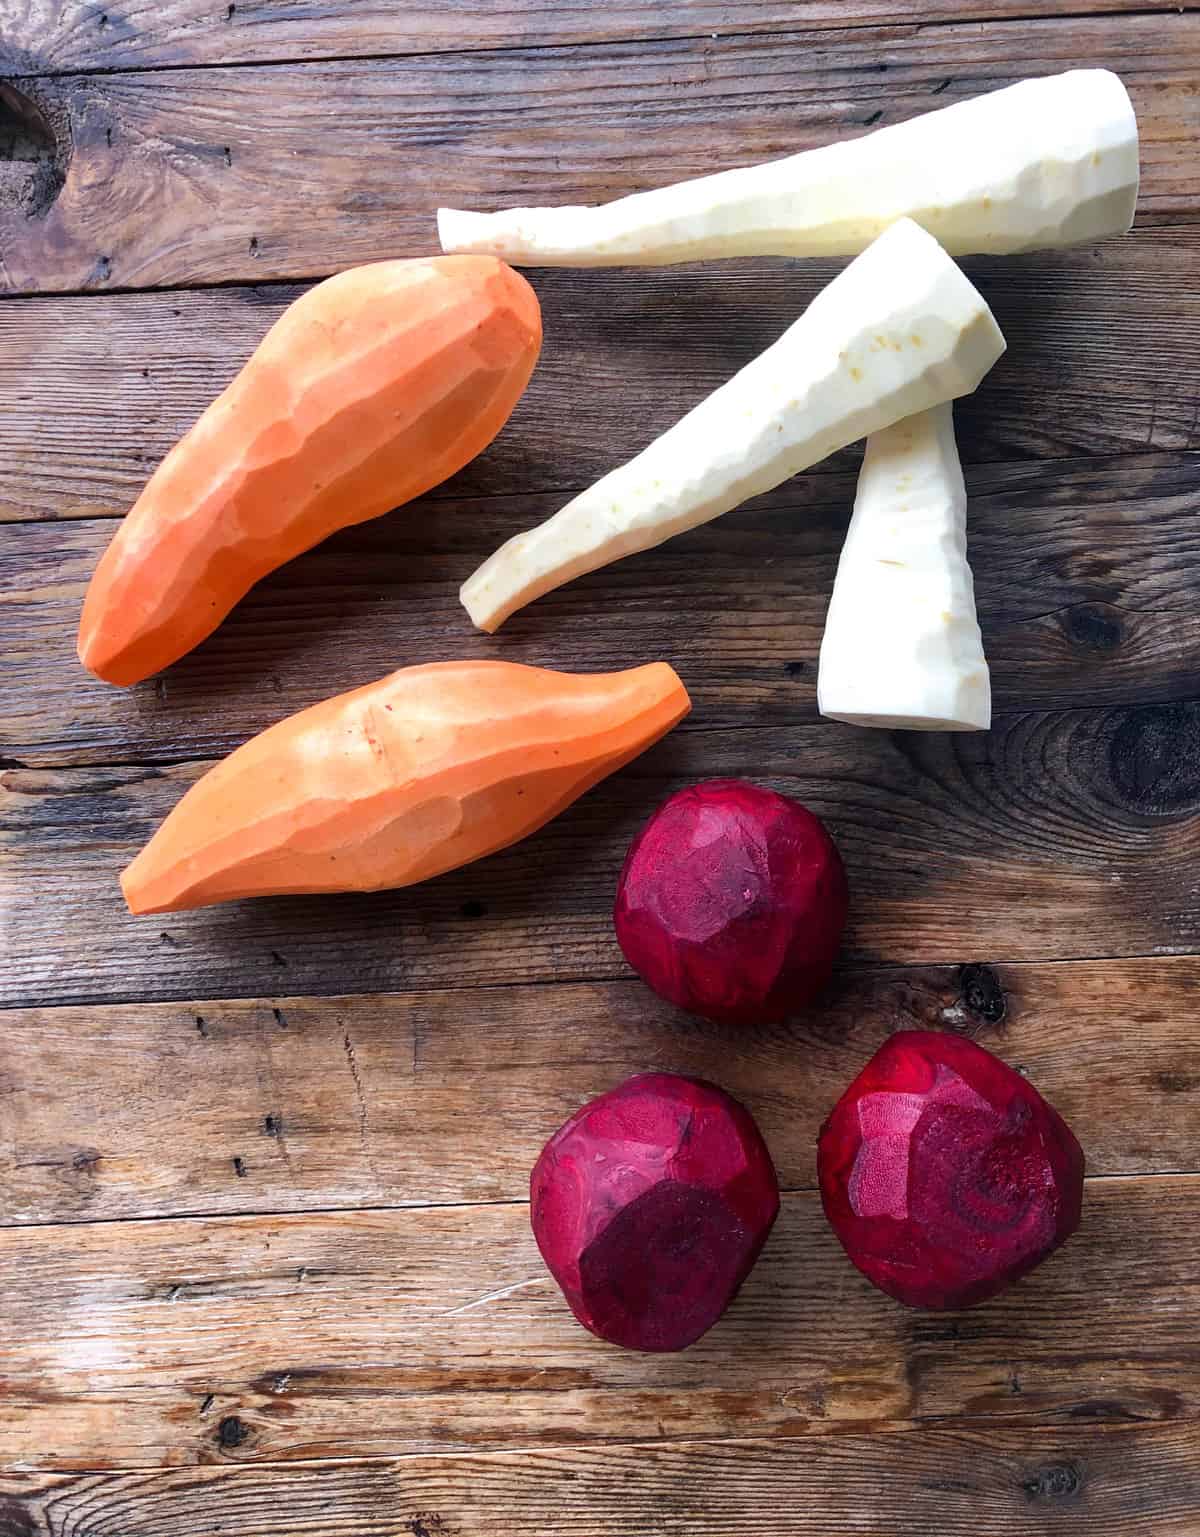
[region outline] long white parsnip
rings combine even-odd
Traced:
[[[973,581],[966,550],[966,494],[954,433],[952,406],[948,402],[872,434],[868,439],[853,512],[839,564],[820,654],[817,705],[824,716],[864,726],[927,730],[984,730],[990,726],[990,681],[975,609]]]
[[[1019,83],[862,136],[772,162],[711,175],[593,206],[510,209],[490,214],[438,210],[439,235],[445,252],[494,254],[516,264],[577,266],[648,265],[733,256],[829,256],[858,254],[896,218],[912,217],[937,238],[950,254],[1005,253],[1076,244],[1123,233],[1132,223],[1139,178],[1137,123],[1127,92],[1117,75],[1105,70],[1079,70]]]
[[[776,486],[848,444],[911,414],[972,391],[1004,350],[1004,340],[985,301],[933,238],[910,220],[894,224],[829,284],[782,337],[634,458],[611,472],[542,524],[509,540],[470,577],[460,591],[463,603],[477,627],[492,632],[516,610],[567,581],[703,523]]]

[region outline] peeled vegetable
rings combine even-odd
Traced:
[[[869,436],[854,508],[840,560],[820,654],[818,701],[822,715],[864,726],[933,730],[984,730],[991,724],[990,680],[975,610],[973,580],[966,553],[966,493],[954,436],[952,408],[948,402]]]
[[[173,910],[268,894],[375,890],[410,885],[507,847],[538,829],[599,781],[662,737],[691,707],[675,671],[661,662],[613,674],[576,676],[496,660],[415,666],[291,716],[252,739],[194,784],[122,876],[123,892],[132,913]]]
[[[853,1263],[875,1286],[908,1306],[933,1309],[966,1308],[992,1297],[1038,1265],[1075,1232],[1080,1219],[1085,1157],[1067,1124],[1028,1082],[999,1059],[963,1037],[929,1032],[900,1032],[889,1038],[846,1091],[822,1129],[818,1149],[819,1178],[825,1213]]]
[[[805,1007],[829,980],[846,921],[848,898],[845,870],[835,845],[820,821],[796,800],[740,780],[709,780],[674,794],[653,816],[631,846],[620,878],[614,916],[617,939],[627,960],[654,991],[685,1010],[719,1022],[740,1025],[781,1020]]]
[[[484,449],[504,424],[524,390],[538,356],[542,328],[537,300],[524,278],[491,257],[445,257],[380,263],[347,271],[314,287],[283,313],[235,380],[161,463],[103,555],[87,593],[79,633],[79,660],[99,677],[116,684],[131,685],[170,664],[203,640],[262,576],[340,529],[378,516],[446,479]]]
[[[1126,231],[1132,222],[1139,180],[1137,122],[1119,77],[1105,70],[1081,70],[1023,82],[862,136],[765,164],[714,174],[596,206],[510,209],[488,215],[440,208],[437,221],[443,250],[491,253],[518,264],[575,266],[648,265],[735,256],[833,256],[858,254],[896,218],[913,217],[953,254],[1008,253],[1102,239]]]
[[[541,1254],[579,1322],[603,1340],[646,1352],[681,1351],[716,1324],[751,1270],[779,1213],[778,1183],[770,1155],[749,1112],[713,1084],[669,1074],[643,1074],[588,1103],[555,1133],[541,1154],[531,1176],[531,1221]]]
[[[764,492],[846,445],[913,413],[973,390],[1004,350],[1004,340],[985,302],[935,240],[909,220],[894,225],[826,287],[780,339],[634,458],[579,495],[545,523],[508,541],[466,581],[460,596],[472,620],[482,630],[493,631],[514,611],[569,580],[703,523]]]

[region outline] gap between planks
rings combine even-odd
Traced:
[[[895,22],[879,19],[851,22],[834,26],[709,29],[644,36],[638,34],[547,43],[491,44],[482,47],[397,49],[376,53],[349,53],[337,52],[258,58],[147,64],[84,65],[60,69],[0,69],[0,79],[35,81],[122,75],[174,73],[190,70],[246,70],[343,63],[402,61],[482,55],[525,55],[599,48],[641,46],[652,48],[666,44],[711,41],[734,42],[765,37],[798,40],[869,31],[917,35],[984,21],[989,25],[1065,24],[1070,22],[1138,19],[1175,14],[1184,15],[1200,6],[1165,3],[1096,10],[1087,7],[1053,14],[1034,12],[987,17],[969,13],[926,21]]]
[[[163,1214],[153,1214],[15,1223],[0,1221],[0,1244],[6,1235],[34,1234],[42,1231],[139,1225],[211,1222],[224,1224],[253,1223],[265,1219],[309,1221],[321,1218],[367,1214],[413,1215],[433,1211],[480,1211],[529,1206],[529,1201],[515,1198],[453,1201],[416,1201],[409,1203],[369,1203],[296,1208],[268,1206],[238,1211],[215,1209]],[[1184,1170],[1155,1170],[1137,1173],[1085,1174],[1085,1186],[1140,1185],[1162,1180],[1200,1183],[1200,1169]],[[550,1273],[480,1297],[443,1316],[462,1314],[542,1280],[550,1280]],[[813,1183],[779,1186],[781,1199],[817,1195],[819,1187]]]
[[[24,303],[41,303],[61,299],[87,299],[132,298],[149,294],[165,298],[174,293],[187,294],[226,290],[241,290],[247,292],[262,292],[273,289],[282,290],[312,286],[349,269],[345,264],[323,271],[269,278],[254,282],[243,277],[164,283],[149,282],[141,285],[108,284],[74,288],[56,288],[14,291],[0,287],[0,304],[18,306]],[[1165,230],[1194,230],[1200,227],[1200,214],[1179,213],[1139,218],[1128,234]],[[674,267],[696,264],[677,263],[658,268],[636,268],[580,269],[528,266],[520,270],[532,272],[561,272],[575,270],[593,273],[606,271],[653,272],[669,272]],[[793,258],[768,258],[733,258],[729,260],[787,260],[799,267],[824,258],[797,257]],[[297,63],[340,62],[356,63],[362,60],[351,58],[346,60],[314,61],[290,61],[285,67],[296,67]],[[230,66],[171,66],[172,71],[185,68],[229,68]],[[1081,247],[1047,248],[1047,254],[1059,249],[1073,250]],[[17,78],[0,72],[0,81]],[[1125,455],[1098,455],[1099,458],[1129,457]],[[131,71],[115,70],[110,74],[125,74]],[[348,266],[369,264],[355,261]],[[719,258],[707,265],[719,265]],[[1037,251],[1020,254],[1038,255]],[[425,256],[441,254],[432,251]],[[31,519],[26,521],[59,521]]]
[[[570,1441],[539,1443],[535,1453],[528,1447],[499,1447],[483,1451],[449,1450],[434,1452],[420,1451],[316,1457],[153,1466],[140,1464],[82,1467],[76,1464],[38,1465],[35,1472],[16,1467],[0,1469],[0,1489],[7,1473],[33,1478],[135,1477],[149,1482],[170,1480],[181,1475],[217,1485],[258,1474],[278,1472],[290,1475],[311,1472],[326,1476],[335,1468],[376,1467],[422,1461],[467,1464],[504,1460],[528,1463],[533,1455],[561,1453],[576,1454],[581,1458],[598,1451],[606,1455],[652,1448],[657,1451],[686,1453],[691,1448],[707,1451],[717,1447],[776,1453],[784,1442],[780,1437],[703,1435],[667,1440],[655,1437],[615,1439],[593,1444]],[[1015,1412],[998,1423],[994,1417],[971,1415],[932,1415],[916,1420],[845,1421],[845,1428],[821,1434],[869,1439],[879,1435],[910,1436],[984,1423],[1049,1436],[1061,1436],[1076,1427],[1065,1425],[1061,1417],[1040,1420],[1032,1410],[1027,1417]],[[1096,1421],[1086,1427],[1088,1433],[1106,1437],[1168,1435],[1174,1430],[1200,1425],[1200,1419],[1184,1416],[1168,1421]]]

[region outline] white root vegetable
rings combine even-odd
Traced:
[[[823,716],[864,726],[926,730],[986,730],[990,724],[990,680],[975,609],[973,582],[966,549],[966,494],[955,439],[951,404],[945,403],[869,436],[852,516],[841,556],[820,654],[817,703]]]
[[[469,578],[459,594],[474,624],[492,632],[514,611],[569,580],[712,519],[780,483],[861,437],[948,399],[972,392],[1003,351],[1005,342],[985,301],[936,241],[910,220],[896,223],[826,287],[782,337],[634,458],[611,472],[541,525],[508,541]]]
[[[711,175],[594,206],[512,209],[490,214],[438,210],[439,235],[445,252],[494,254],[516,264],[577,266],[646,265],[735,256],[830,256],[859,254],[896,218],[910,216],[933,234],[950,254],[1005,253],[1076,244],[1123,233],[1132,223],[1139,177],[1137,124],[1126,90],[1117,75],[1105,70],[1081,70],[1022,82],[862,136],[768,163]]]

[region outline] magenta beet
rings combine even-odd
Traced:
[[[1034,1268],[1073,1234],[1080,1220],[1085,1157],[1075,1137],[1058,1113],[1012,1068],[969,1040],[944,1033],[899,1032],[886,1041],[843,1095],[819,1134],[818,1177],[826,1215],[851,1260],[874,1285],[908,1306],[937,1309],[969,1307],[990,1298]]]
[[[684,1350],[716,1323],[751,1270],[775,1220],[779,1203],[778,1183],[770,1156],[750,1113],[721,1089],[706,1082],[668,1074],[643,1074],[588,1103],[555,1132],[538,1159],[531,1177],[531,1221],[540,1252],[579,1322],[602,1339],[631,1349],[658,1352]]]
[[[619,884],[614,916],[617,938],[625,957],[652,989],[682,1008],[720,1023],[742,1024],[780,1020],[806,1005],[827,984],[845,925],[848,899],[845,873],[837,848],[819,820],[795,800],[739,780],[710,780],[676,793],[655,813],[629,849]]]

